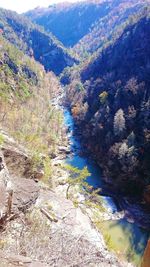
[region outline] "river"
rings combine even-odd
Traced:
[[[128,261],[134,263],[135,266],[140,266],[141,259],[146,246],[149,235],[148,231],[144,230],[135,223],[131,223],[124,219],[119,219],[117,220],[111,220],[103,222],[103,232],[107,234],[111,240],[112,246],[120,257],[124,257]],[[66,126],[69,130],[68,133],[68,137],[71,142],[71,149],[72,153],[68,156],[66,162],[71,165],[80,169],[87,166],[88,170],[91,174],[91,176],[87,178],[87,182],[95,188],[103,188],[104,183],[102,179],[102,171],[98,165],[90,158],[80,155],[81,147],[80,141],[78,139],[74,134],[74,122],[70,112],[68,110],[64,110],[64,122]],[[109,196],[102,196],[104,204],[108,211],[112,213],[119,211],[119,207],[116,203],[115,199]]]

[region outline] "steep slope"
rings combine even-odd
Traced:
[[[37,8],[26,13],[26,15],[32,19],[35,22],[44,27],[47,31],[51,32],[66,46],[72,46],[78,42],[83,36],[89,32],[89,29],[92,24],[101,17],[105,16],[109,11],[109,1],[86,1],[88,2],[69,3],[65,3],[53,5],[46,8]]]
[[[97,1],[91,0],[87,1],[70,4],[66,3],[49,6],[49,8],[37,8],[26,13],[26,15],[32,19],[36,23],[43,26],[47,32],[51,32],[66,46],[74,46],[73,51],[83,57],[87,57],[88,53],[92,53],[109,41],[116,32],[120,30],[119,25],[127,20],[130,15],[137,12],[139,9],[150,2],[149,0],[107,0],[99,0]]]
[[[45,72],[43,67],[32,58],[26,56],[20,51],[1,36],[0,39],[0,124],[1,128],[8,132],[20,142],[30,149],[33,159],[33,170],[35,165],[39,165],[43,162],[42,153],[46,155],[50,155],[54,153],[60,140],[59,137],[62,136],[63,129],[62,124],[62,117],[61,112],[53,107],[50,103],[60,92],[60,86],[54,74]],[[48,156],[46,166],[50,164]],[[3,139],[0,138],[3,144]]]
[[[77,45],[73,48],[74,51],[82,56],[87,55],[87,53],[92,53],[94,52],[105,45],[113,38],[114,38],[117,33],[121,31],[121,29],[120,24],[125,23],[130,15],[137,12],[139,10],[144,6],[148,5],[149,1],[150,0],[145,0],[147,1],[121,1],[116,5],[114,5],[108,15],[103,18],[100,18],[92,27],[90,33],[89,33],[81,39]]]
[[[115,1],[111,1],[110,6],[109,13],[105,16],[101,18],[101,17],[92,25],[90,30],[88,34],[83,37],[74,47],[73,49],[74,51],[82,56],[87,56],[87,53],[92,53],[96,51],[105,45],[113,39],[115,39],[115,36],[120,32],[122,27],[121,25],[127,21],[130,15],[136,14],[139,10],[145,6],[146,8],[150,4],[150,0],[131,0],[125,0],[127,1],[121,0],[117,0]]]
[[[63,69],[67,66],[72,66],[76,61],[67,51],[59,41],[57,41],[55,37],[50,34],[45,33],[40,27],[35,25],[26,18],[14,12],[2,9],[0,9],[0,26],[1,34],[8,40],[16,46],[27,54],[34,57],[39,62],[44,65],[45,69],[48,71],[52,70],[57,75],[61,73]]]
[[[102,236],[91,221],[91,219],[81,208],[74,205],[73,201],[64,197],[62,192],[55,190],[51,190],[47,185],[42,182],[38,183],[33,180],[28,178],[18,177],[19,170],[23,167],[28,167],[28,154],[24,153],[25,148],[18,145],[13,138],[7,137],[5,144],[5,154],[9,152],[9,160],[11,159],[16,167],[16,172],[14,178],[10,173],[10,164],[7,157],[0,152],[0,219],[1,227],[4,226],[1,231],[0,262],[1,267],[15,267],[19,266],[34,267],[47,267],[54,266],[54,260],[57,267],[73,265],[80,266],[87,266],[87,261],[90,265],[102,267],[110,267],[110,263],[116,267],[122,267],[128,264],[119,259],[112,253],[108,251]],[[13,246],[17,239],[18,246]],[[64,245],[62,250],[62,241]],[[17,160],[20,159],[19,165]],[[7,160],[8,164],[4,161]],[[70,250],[69,255],[67,252]]]
[[[91,218],[85,214],[79,206],[75,206],[73,199],[73,194],[71,200],[64,197],[66,193],[66,184],[71,175],[64,170],[64,145],[66,142],[66,133],[63,126],[62,119],[62,113],[59,108],[52,105],[52,101],[56,99],[61,92],[61,89],[56,77],[53,73],[46,73],[43,66],[23,53],[2,36],[0,36],[0,231],[1,235],[0,240],[0,266],[37,266],[55,266],[76,265],[80,266],[89,264],[110,267],[110,262],[117,267],[123,267],[124,265],[115,255],[107,250],[103,237],[92,223]],[[56,154],[56,148],[63,143],[63,154]],[[62,191],[53,187],[53,182],[63,187]],[[95,208],[93,212],[95,215]]]
[[[145,197],[148,201],[149,189],[150,182],[149,177],[150,156],[149,158],[150,144],[149,134],[150,132],[150,80],[150,49],[149,45],[150,39],[150,23],[149,10],[144,10],[144,13],[139,14],[124,30],[122,34],[105,49],[91,62],[83,68],[80,72],[81,79],[79,79],[79,73],[73,75],[74,79],[69,87],[67,92],[68,102],[71,103],[72,112],[77,124],[81,127],[81,132],[84,136],[89,149],[92,151],[99,163],[103,165],[105,177],[122,193],[141,196],[144,192]]]

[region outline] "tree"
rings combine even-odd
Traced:
[[[76,118],[80,115],[80,110],[81,108],[79,104],[76,104],[71,110],[73,117]]]
[[[128,141],[128,145],[129,147],[134,146],[135,142],[135,135],[133,131],[132,131],[128,137],[127,139]]]
[[[76,83],[75,89],[79,92],[84,91],[84,87],[82,83],[81,82],[77,82],[79,83]]]
[[[69,191],[72,186],[79,185],[81,188],[82,189],[88,190],[92,188],[86,181],[87,177],[91,176],[90,175],[89,171],[88,171],[87,167],[85,167],[81,170],[77,168],[70,165],[66,165],[65,168],[69,173],[69,176],[66,182],[67,182],[68,186],[66,192],[66,198],[69,199]]]
[[[119,157],[120,159],[124,157],[128,152],[128,146],[125,142],[123,143],[122,144],[119,149]]]
[[[108,96],[108,93],[105,91],[103,91],[99,96],[101,104],[105,104],[107,100]]]
[[[128,81],[125,87],[126,90],[132,92],[135,96],[137,94],[139,87],[136,77],[135,79],[134,77],[129,80]]]
[[[126,127],[125,126],[125,122],[124,113],[122,109],[119,109],[116,113],[114,117],[114,133],[115,135],[119,135],[122,134]]]

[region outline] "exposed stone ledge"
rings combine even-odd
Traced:
[[[2,153],[0,150],[0,221],[2,221],[7,215],[10,211],[9,202],[9,195],[12,189],[11,187],[11,183],[9,174],[8,170],[4,161],[4,158]]]
[[[1,130],[0,131],[4,138],[4,141],[2,145],[1,144],[1,149],[3,153],[7,167],[9,168],[9,172],[12,177],[28,178],[37,180],[42,179],[44,172],[43,174],[43,170],[41,166],[38,166],[36,170],[33,171],[32,168],[32,160],[31,156],[27,150],[22,146],[20,145],[11,137],[5,132]]]
[[[9,254],[5,254],[5,253],[0,251],[0,260],[1,264],[0,266],[3,267],[15,267],[19,266],[26,267],[48,267],[48,265],[37,261],[34,261],[31,259],[30,258],[19,255]]]

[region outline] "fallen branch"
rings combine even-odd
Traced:
[[[41,208],[40,211],[52,222],[58,222],[58,219],[54,217],[50,214],[43,208]]]

